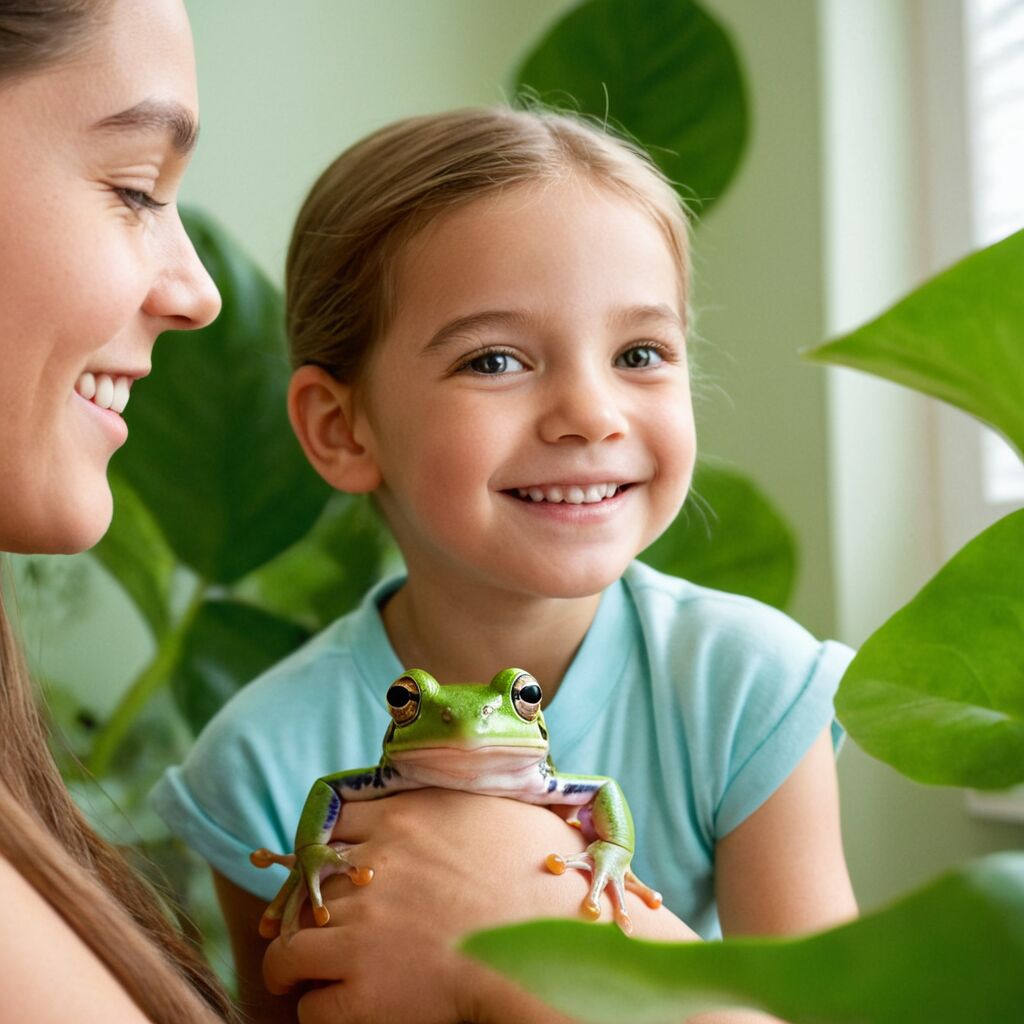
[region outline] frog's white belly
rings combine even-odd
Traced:
[[[547,790],[548,773],[545,753],[534,747],[488,745],[476,748],[453,747],[435,747],[392,753],[387,759],[405,782],[413,782],[425,787],[439,787],[497,796],[513,796],[521,800],[544,794]]]

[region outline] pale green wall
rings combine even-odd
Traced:
[[[280,280],[291,222],[313,179],[343,148],[374,129],[396,118],[471,104],[498,102],[503,97],[510,70],[545,24],[570,4],[560,0],[308,0],[187,0],[196,43],[203,136],[182,196],[215,212],[275,280]]]

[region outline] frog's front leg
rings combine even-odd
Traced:
[[[334,874],[345,873],[355,885],[367,885],[373,878],[373,868],[355,865],[349,858],[350,844],[330,840],[345,800],[376,799],[409,787],[393,769],[379,766],[375,768],[344,772],[318,779],[314,784],[303,807],[296,833],[293,855],[281,855],[262,848],[249,856],[253,864],[261,868],[278,863],[290,868],[289,875],[262,916],[258,930],[264,938],[273,938],[281,931],[286,938],[298,930],[301,909],[307,897],[311,900],[314,919],[319,927],[327,924],[331,915],[323,903],[321,881]]]
[[[632,818],[622,790],[614,780],[601,777],[569,776],[556,775],[548,782],[556,787],[551,790],[551,802],[578,805],[579,809],[570,823],[578,826],[589,841],[587,849],[582,853],[569,855],[551,854],[546,861],[548,870],[560,875],[569,867],[591,873],[591,887],[582,904],[583,913],[594,920],[600,916],[600,896],[607,887],[611,898],[616,922],[627,935],[633,928],[625,903],[625,890],[636,892],[652,909],[661,906],[662,896],[641,881],[630,869],[635,843]]]

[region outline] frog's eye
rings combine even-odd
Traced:
[[[420,706],[420,692],[419,687],[415,680],[410,677],[402,677],[393,684],[387,691],[386,698],[388,709],[395,723],[400,726],[407,725],[415,720],[419,712]]]
[[[533,677],[525,673],[516,679],[511,691],[511,697],[513,706],[518,715],[527,722],[535,720],[538,716],[543,698],[543,693],[541,687]]]

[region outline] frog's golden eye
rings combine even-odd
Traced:
[[[516,712],[523,720],[530,722],[536,719],[540,711],[543,695],[541,687],[531,675],[524,673],[518,677],[512,687],[511,694],[512,703]]]
[[[406,676],[397,680],[387,691],[386,698],[388,709],[395,723],[400,726],[408,725],[418,717],[421,700],[419,687],[415,680],[410,677]]]

